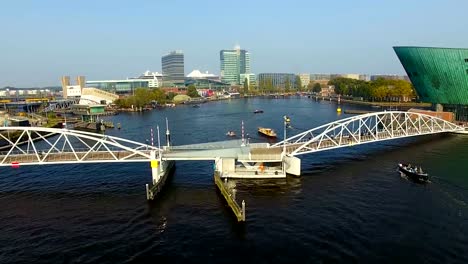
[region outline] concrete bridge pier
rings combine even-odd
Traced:
[[[293,156],[289,156],[285,155],[284,157],[283,155],[283,161],[282,161],[285,172],[292,175],[299,176],[301,175],[301,160],[298,158]]]
[[[150,163],[152,174],[152,184],[146,184],[146,190],[147,200],[154,200],[155,196],[161,191],[167,179],[175,164],[175,162],[173,161],[162,160],[160,154],[156,159],[157,154],[155,150],[150,152],[150,159],[151,157]]]

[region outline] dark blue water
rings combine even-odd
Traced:
[[[393,263],[468,263],[468,137],[456,135],[436,135],[346,148],[302,157],[302,177],[291,177],[281,180],[236,180],[239,199],[245,199],[247,206],[247,222],[239,225],[214,187],[211,162],[177,162],[176,169],[162,194],[152,203],[146,201],[144,184],[151,180],[149,164],[107,164],[22,167],[18,169],[0,167],[0,263],[89,263],[196,262],[235,263],[239,261],[251,263],[332,263],[336,262]],[[306,98],[285,99],[256,99],[223,101],[203,104],[199,109],[185,106],[143,113],[119,114],[108,119],[122,124],[122,130],[107,130],[110,134],[143,142],[150,137],[150,128],[160,124],[164,128],[164,119],[168,116],[174,144],[186,144],[226,139],[225,132],[233,129],[239,136],[242,119],[246,130],[254,140],[260,141],[256,133],[257,126],[273,127],[282,137],[282,117],[289,114],[294,130],[287,131],[290,135],[345,116],[336,114],[336,104],[329,102],[316,102]],[[396,164],[402,160],[421,165],[433,177],[431,184],[419,185],[401,178],[395,170]],[[264,109],[264,114],[253,114],[254,109]]]

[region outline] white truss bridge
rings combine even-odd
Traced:
[[[329,123],[306,131],[286,139],[271,146],[284,149],[287,155],[295,156],[327,150],[395,139],[449,132],[461,132],[465,131],[464,127],[459,126],[455,124],[433,116],[414,112],[389,111],[364,114],[354,116]]]
[[[0,134],[0,166],[11,166],[12,164],[31,165],[49,164],[86,163],[134,162],[149,162],[151,158],[151,151],[157,156],[160,152],[158,148],[145,144],[121,138],[106,135],[75,130],[37,127],[0,127]]]
[[[75,130],[35,127],[0,127],[0,166],[24,165],[94,163],[131,162],[149,162],[153,160],[215,160],[219,158],[231,158],[246,162],[265,161],[281,161],[284,156],[297,156],[327,150],[394,139],[448,132],[460,132],[466,130],[462,127],[433,116],[412,112],[389,111],[359,115],[335,121],[309,130],[272,145],[261,143],[243,145],[238,141],[209,143],[192,145],[160,148],[126,139],[105,135]]]

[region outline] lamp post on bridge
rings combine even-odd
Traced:
[[[287,125],[286,120],[286,116],[284,116],[284,123],[283,121],[284,133],[283,148],[283,155],[286,155],[286,123]]]

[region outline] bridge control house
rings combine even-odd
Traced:
[[[73,114],[82,116],[82,120],[88,122],[95,122],[97,116],[105,114],[105,105],[88,105],[76,104],[71,106]]]

